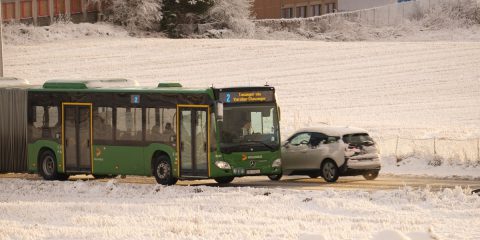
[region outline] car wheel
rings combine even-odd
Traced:
[[[372,172],[368,172],[364,174],[363,173],[363,177],[367,180],[374,180],[378,177],[379,173],[378,171],[370,171]]]
[[[274,181],[278,181],[282,178],[282,174],[279,174],[275,175],[270,175],[266,176],[271,180]]]
[[[57,168],[55,155],[50,151],[43,151],[40,157],[39,172],[40,175],[46,180],[55,180],[59,177],[58,176]]]
[[[334,162],[330,160],[326,160],[322,165],[321,169],[322,177],[328,182],[336,182],[339,176],[339,173],[338,168]]]
[[[158,183],[162,185],[174,185],[177,181],[178,179],[173,177],[172,172],[170,161],[168,157],[164,155],[161,155],[156,158],[153,168],[153,174],[157,182]]]
[[[317,174],[309,174],[308,176],[311,178],[317,178],[321,175]]]
[[[220,177],[214,178],[215,181],[220,184],[226,184],[231,183],[234,179],[234,177],[233,176],[230,176],[226,177]]]

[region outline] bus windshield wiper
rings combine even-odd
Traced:
[[[276,150],[271,146],[267,144],[262,141],[254,140],[248,140],[245,142],[259,143],[265,146],[271,150],[272,151]]]

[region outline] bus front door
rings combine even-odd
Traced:
[[[179,150],[180,168],[180,177],[209,177],[209,171],[208,161],[209,155],[209,117],[209,110],[208,106],[202,105],[179,105],[178,109],[179,123],[177,126],[179,134],[178,146]]]
[[[92,105],[87,103],[83,104],[77,103],[63,103],[63,134],[62,138],[63,144],[63,155],[65,170],[66,172],[83,173],[91,173],[92,169],[91,161],[92,153],[91,155],[92,137],[91,138],[92,130]]]

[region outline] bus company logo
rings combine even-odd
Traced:
[[[250,167],[255,167],[256,163],[254,160],[251,160],[250,163]]]
[[[243,152],[241,159],[243,161],[247,160],[248,158],[246,154],[244,153]]]
[[[102,151],[100,147],[97,147],[96,150],[95,154],[97,158],[98,157],[102,154]]]

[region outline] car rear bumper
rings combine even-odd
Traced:
[[[380,160],[379,158],[373,158],[369,159],[346,159],[346,161],[344,165],[340,168],[341,170],[341,175],[351,176],[358,175],[362,175],[362,174],[374,171],[380,171],[381,167]]]

